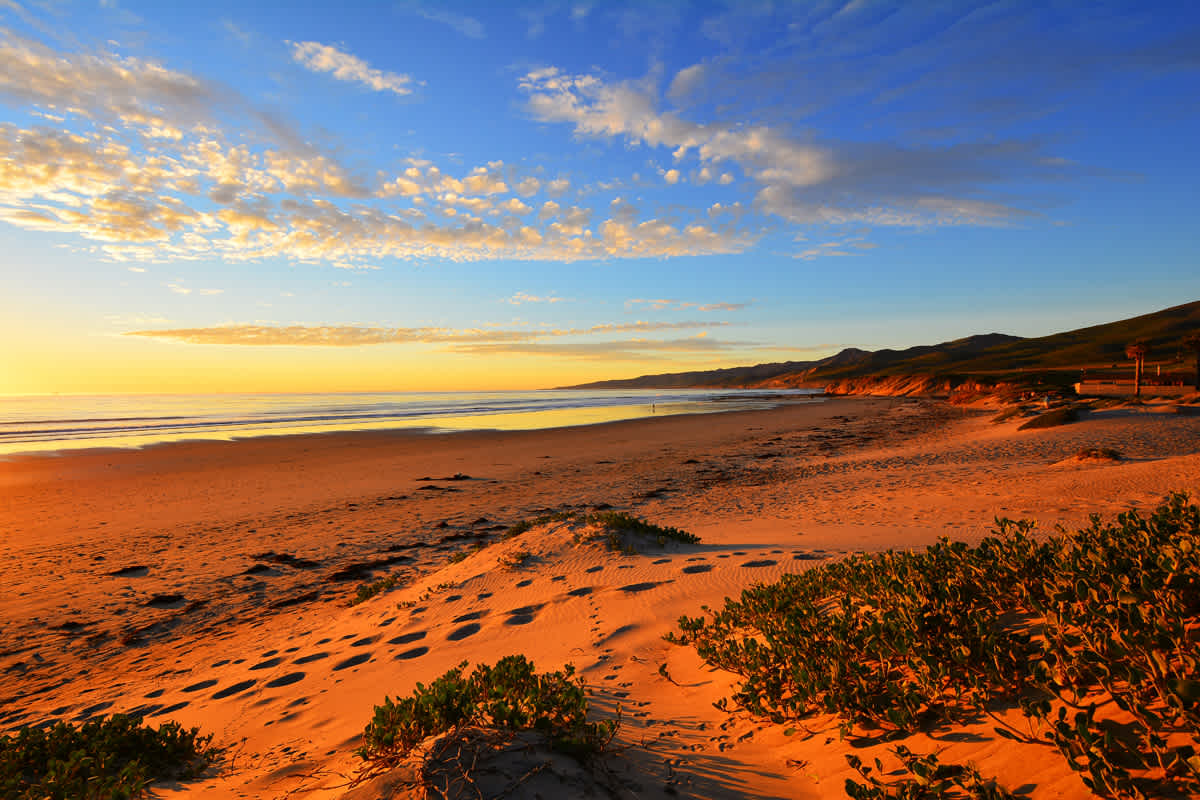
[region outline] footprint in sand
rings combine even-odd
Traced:
[[[773,566],[777,564],[777,561],[770,559],[764,559],[760,560],[754,560],[743,563],[742,566],[749,568],[757,568]]]
[[[446,638],[450,641],[459,641],[473,635],[479,631],[482,627],[477,623],[469,623],[458,628],[451,632]]]
[[[302,680],[306,677],[306,673],[302,672],[290,673],[274,679],[265,684],[265,688],[278,688],[288,686],[296,683]]]
[[[145,577],[149,572],[149,567],[145,565],[133,565],[124,567],[111,572],[107,573],[108,576],[117,577]]]
[[[476,611],[458,616],[451,621],[455,624],[465,622],[482,619],[488,612],[486,611]]]
[[[91,717],[113,706],[115,701],[107,701],[95,704],[84,709],[77,715],[76,720],[83,720]]]
[[[568,591],[567,594],[574,597],[580,597],[589,595],[594,591],[594,587],[590,586],[584,586]]]
[[[421,656],[430,651],[429,648],[425,646],[420,646],[408,650],[396,655],[394,660],[410,660]]]
[[[814,553],[797,553],[792,556],[794,560],[823,560],[827,557],[825,555]]]
[[[398,636],[392,639],[388,640],[387,644],[396,645],[402,645],[423,639],[426,635],[426,631],[419,631],[417,632],[411,633]]]
[[[533,581],[532,579],[526,579],[517,583],[516,586],[518,588],[522,588],[531,585]]]
[[[215,679],[209,679],[184,687],[181,691],[188,693],[195,692],[217,685],[218,681]]]
[[[278,666],[284,659],[276,657],[258,663],[250,667],[249,670],[252,671],[267,669]]]
[[[167,715],[186,707],[190,705],[190,701],[183,701],[160,709],[157,713],[160,716]]]
[[[368,652],[356,655],[339,662],[333,666],[332,671],[339,671],[360,665],[368,661],[372,657],[372,653]]]
[[[619,588],[619,591],[627,593],[637,593],[645,591],[673,582],[671,579],[666,581],[646,582],[631,584]]]
[[[658,565],[663,564],[670,563],[672,559],[668,558],[662,558],[652,562],[653,565]]]
[[[707,572],[713,570],[713,565],[709,564],[692,564],[694,565],[685,566],[682,570],[683,573],[688,574],[694,574]]]
[[[299,665],[306,664],[329,657],[329,652],[317,652],[295,659],[293,663]]]
[[[604,568],[603,565],[598,565],[591,567],[586,570],[587,573],[594,573],[600,571]]]
[[[369,645],[375,642],[380,637],[376,636],[371,636],[358,639],[350,644],[351,647],[361,647]]]
[[[503,624],[512,626],[528,624],[532,622],[537,613],[545,604],[537,604],[516,608],[508,612],[508,617]]]
[[[240,693],[254,686],[258,682],[253,679],[249,679],[234,684],[213,694],[211,699],[223,699]]]

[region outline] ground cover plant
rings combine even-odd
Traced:
[[[846,793],[854,800],[929,800],[945,798],[969,798],[973,800],[1016,800],[1017,796],[998,785],[994,779],[985,778],[973,766],[941,763],[936,755],[919,756],[901,745],[894,749],[904,771],[911,776],[885,777],[885,769],[879,759],[875,759],[873,767],[865,764],[856,756],[848,756],[849,763],[866,782],[861,784],[851,779],[846,782]]]
[[[669,541],[692,544],[700,542],[698,536],[673,527],[656,525],[623,512],[603,511],[582,515],[578,518],[584,523],[596,525],[612,530],[624,531],[634,535],[645,537],[655,540],[662,547]]]
[[[1200,792],[1200,508],[1183,494],[1173,494],[1149,516],[1130,511],[1107,523],[1095,516],[1084,530],[1034,539],[1032,523],[998,520],[996,533],[975,547],[945,539],[923,551],[859,555],[747,590],[720,610],[695,618],[682,617],[670,640],[695,647],[705,662],[742,676],[729,708],[739,708],[781,723],[828,712],[839,716],[844,735],[905,735],[937,725],[992,717],[997,735],[1055,748],[1096,795],[1126,798],[1186,796]],[[1012,726],[998,711],[1017,706],[1025,723]]]
[[[393,701],[390,697],[375,708],[375,715],[364,731],[362,744],[355,752],[366,764],[356,783],[399,765],[420,743],[430,737],[469,727],[515,732],[529,730],[541,733],[552,748],[582,759],[600,752],[615,733],[617,722],[587,720],[588,705],[582,679],[576,678],[571,664],[558,671],[537,674],[532,663],[522,655],[510,655],[493,665],[479,664],[468,674],[465,661],[426,686],[419,683],[411,695]]]
[[[356,605],[362,603],[383,592],[385,592],[393,588],[399,583],[400,575],[396,574],[392,574],[373,582],[365,583],[359,585],[355,598],[351,601],[350,605]]]
[[[14,735],[0,736],[0,795],[8,800],[127,800],[144,797],[149,783],[161,779],[185,779],[198,776],[219,757],[220,751],[211,744],[211,736],[201,736],[196,728],[188,730],[173,722],[163,723],[157,729],[142,725],[140,719],[117,714],[90,720],[79,726],[61,722],[49,727],[25,727]]]

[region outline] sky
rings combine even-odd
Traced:
[[[664,372],[819,358],[846,348],[908,347],[994,331],[1031,337],[1119,319],[1200,299],[1200,4],[1189,2],[652,2],[243,2],[0,0],[0,394],[531,389]]]

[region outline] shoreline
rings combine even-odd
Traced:
[[[1017,420],[993,425],[990,412],[965,410],[937,401],[891,398],[833,398],[772,409],[650,418],[538,431],[474,432],[448,437],[373,431],[214,441],[0,463],[0,560],[12,589],[0,618],[0,732],[38,720],[135,710],[154,724],[171,718],[239,746],[239,758],[208,779],[155,790],[158,797],[341,797],[338,774],[353,770],[352,743],[385,693],[396,697],[463,660],[493,662],[501,655],[524,652],[541,670],[576,663],[602,714],[621,704],[629,710],[617,741],[630,747],[629,762],[661,787],[665,758],[694,781],[686,794],[716,797],[837,797],[847,770],[840,743],[826,748],[785,737],[777,727],[724,715],[712,708],[733,678],[703,669],[693,653],[661,640],[680,614],[695,614],[750,586],[852,552],[925,546],[944,536],[973,543],[990,531],[994,516],[1038,517],[1043,530],[1084,525],[1088,514],[1151,507],[1170,489],[1195,489],[1200,469],[1200,418],[1176,414],[1097,412],[1061,428],[1017,432]],[[624,555],[569,546],[546,531],[520,543],[536,556],[520,569],[497,566],[494,546],[452,561],[478,543],[497,543],[508,525],[554,511],[588,511],[605,507],[697,534],[702,542],[683,550]],[[954,744],[950,754],[979,761],[1002,778],[1030,762],[1039,787],[1066,797],[1086,797],[1077,777],[991,740],[986,745]],[[1084,446],[1116,446],[1125,458],[1112,464],[1071,460]],[[396,574],[396,588],[351,607],[357,587]],[[662,663],[683,687],[669,685],[656,670]],[[799,773],[787,759],[809,763]]]
[[[633,418],[569,424],[538,428],[505,429],[501,428],[440,428],[435,426],[272,433],[216,438],[203,437],[155,442],[132,446],[100,446],[17,452],[0,454],[0,474],[5,465],[49,459],[55,460],[145,454],[150,455],[175,448],[199,450],[213,448],[271,446],[275,442],[284,450],[307,443],[332,442],[345,445],[362,444],[371,446],[393,440],[421,441],[432,438],[450,437],[459,438],[506,436],[520,437],[547,434],[600,430],[606,427],[654,425],[678,418],[771,414],[795,407],[811,407],[819,402],[889,400],[903,402],[911,398],[882,398],[866,396],[814,396],[817,400],[798,401],[760,409],[726,409],[641,416]],[[929,398],[920,398],[930,402],[940,402]]]
[[[735,390],[683,389],[664,392],[640,391],[641,397],[621,393],[622,404],[596,403],[536,406],[537,392],[386,393],[382,395],[358,393],[354,396],[393,402],[387,411],[374,404],[353,408],[321,408],[319,404],[294,407],[282,418],[268,406],[246,406],[238,409],[235,418],[220,418],[232,412],[227,408],[206,408],[206,402],[223,395],[178,395],[194,401],[187,414],[173,408],[130,408],[120,411],[131,417],[86,417],[60,420],[28,419],[28,409],[7,409],[16,416],[0,423],[0,459],[93,450],[141,449],[167,444],[212,441],[235,441],[282,436],[409,431],[422,435],[464,432],[533,431],[668,416],[763,410],[822,397],[819,393],[752,389]],[[172,424],[122,428],[74,428],[40,430],[35,426],[51,424],[85,426],[89,423],[152,422]],[[444,397],[479,398],[475,404],[464,406],[445,404]],[[404,396],[412,404],[395,406],[396,397]],[[428,405],[432,397],[442,398],[443,405]],[[597,392],[580,393],[581,397],[594,399]],[[567,390],[546,390],[548,395],[560,394]],[[102,401],[120,399],[115,396],[96,398]],[[75,434],[54,439],[52,434]],[[307,394],[296,394],[297,398],[315,397]],[[280,397],[274,394],[249,397]],[[337,395],[319,395],[318,400]],[[654,412],[655,401],[661,408]]]

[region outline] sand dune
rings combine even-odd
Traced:
[[[51,718],[77,719],[118,710],[202,727],[230,749],[220,771],[207,779],[155,790],[160,797],[341,797],[357,765],[352,752],[376,702],[407,692],[464,660],[473,663],[522,652],[544,670],[573,663],[593,691],[594,709],[623,718],[608,767],[619,785],[640,797],[840,797],[849,769],[835,728],[808,737],[712,707],[733,685],[732,675],[705,670],[694,652],[662,641],[677,618],[759,583],[852,551],[927,545],[942,536],[977,541],[999,516],[1036,518],[1044,529],[1159,501],[1167,491],[1200,485],[1200,419],[1155,409],[1097,411],[1065,427],[1017,432],[1017,420],[992,425],[990,413],[925,401],[847,398],[764,411],[644,420],[542,432],[460,434],[436,437],[378,433],[177,444],[136,451],[101,451],[0,461],[0,548],[5,584],[0,611],[0,730]],[[996,739],[983,724],[924,743],[1043,797],[1086,797],[1082,784],[1061,762],[1036,748]],[[614,508],[700,535],[701,544],[646,544],[627,555],[590,540],[580,520],[556,520],[507,541],[500,535],[510,524],[552,511]],[[396,574],[396,587],[351,607],[359,584]],[[1120,461],[1077,460],[1076,452],[1099,446],[1119,449]],[[450,555],[484,542],[490,545],[452,563]]]

